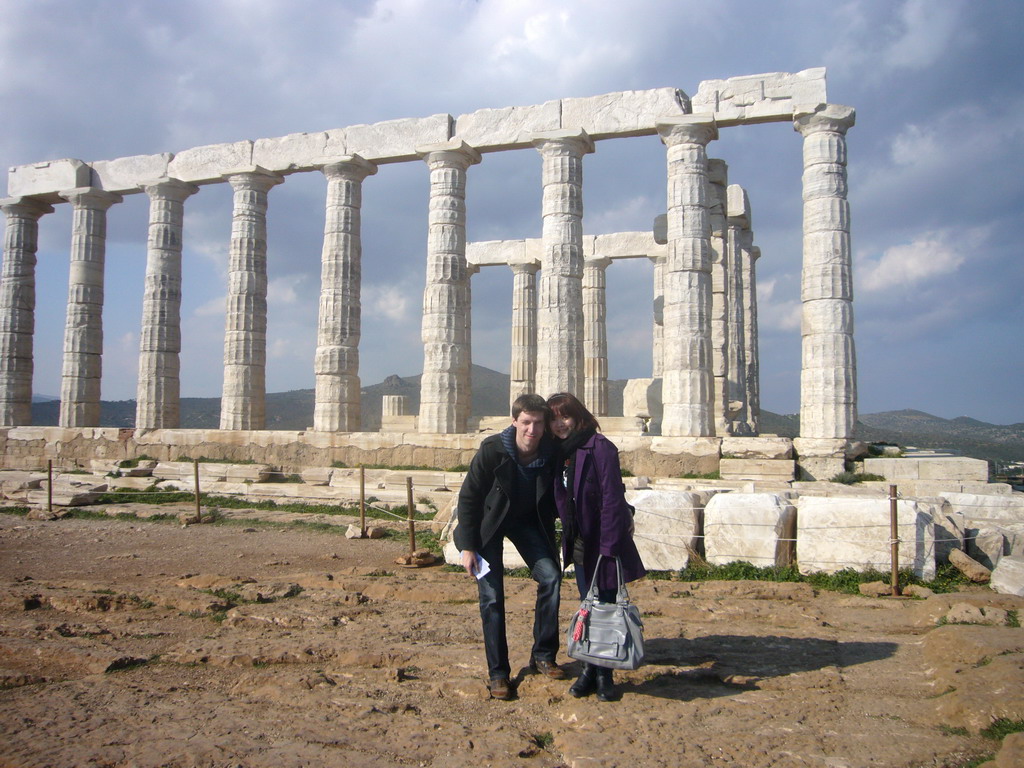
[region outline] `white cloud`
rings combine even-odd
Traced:
[[[883,55],[884,62],[893,68],[923,69],[931,65],[940,57],[947,54],[952,46],[963,43],[963,29],[959,19],[965,6],[962,0],[946,0],[940,3],[933,0],[909,0],[900,7],[899,18],[900,24],[895,31],[898,36],[891,40]]]
[[[802,305],[799,298],[789,298],[777,295],[780,277],[759,281],[757,285],[758,314],[758,325],[759,331],[788,331],[799,330],[801,326]],[[799,277],[782,275],[788,278],[793,285],[798,285]]]
[[[268,283],[268,291],[267,298],[269,304],[282,305],[294,305],[299,301],[302,285],[307,282],[308,276],[303,274],[291,274],[272,279]]]
[[[362,286],[361,297],[362,307],[364,315],[369,318],[380,318],[388,320],[396,324],[411,322],[410,309],[413,303],[411,297],[399,287],[394,285],[367,284]]]
[[[198,317],[223,316],[226,311],[226,293],[215,297],[196,307],[193,314]]]
[[[985,234],[983,230],[974,230],[954,236],[950,231],[939,231],[922,233],[910,243],[899,244],[889,247],[878,259],[858,258],[858,272],[860,287],[867,292],[880,291],[901,287],[914,286],[957,271],[972,252],[977,252]]]

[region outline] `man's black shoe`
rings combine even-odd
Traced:
[[[502,700],[510,700],[513,696],[513,690],[509,678],[503,677],[491,679],[489,683],[489,691],[491,698]]]

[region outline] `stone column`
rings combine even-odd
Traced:
[[[543,157],[542,245],[543,249],[538,300],[538,357],[536,379],[537,394],[546,397],[561,390],[580,395],[583,388],[583,320],[582,297],[583,249],[582,214],[583,155],[594,151],[593,143],[585,132],[558,131],[538,135],[533,142]]]
[[[0,277],[0,427],[31,425],[31,405],[33,370],[33,357],[36,255],[38,242],[38,221],[41,216],[53,211],[53,206],[28,198],[12,198],[0,201],[0,208],[6,216],[6,225],[3,262]]]
[[[176,428],[180,426],[180,362],[181,340],[180,317],[182,274],[182,243],[184,200],[199,190],[197,186],[169,178],[165,178],[142,187],[150,199],[147,262],[144,290],[137,392],[136,428]]]
[[[265,427],[265,385],[267,306],[267,235],[266,226],[267,194],[270,189],[283,181],[282,177],[257,167],[225,176],[234,190],[232,234],[230,243],[224,357],[224,378],[220,424],[221,430],[259,430]]]
[[[327,432],[359,431],[361,427],[359,360],[359,344],[361,332],[361,240],[360,219],[362,182],[368,176],[376,173],[377,166],[357,156],[352,156],[322,168],[327,181],[325,228],[322,255],[317,349],[315,359],[315,398],[313,430]]]
[[[731,267],[729,278],[732,300],[729,305],[727,318],[730,337],[734,342],[730,348],[728,367],[728,395],[731,402],[736,403],[731,415],[731,428],[734,435],[749,435],[753,433],[749,420],[747,360],[750,356],[748,329],[754,320],[751,316],[753,296],[750,281],[750,267],[749,250],[751,239],[749,206],[745,190],[738,185],[729,185],[727,189],[727,252]]]
[[[854,124],[855,112],[849,107],[829,104],[795,115],[794,127],[804,138],[803,205],[802,333],[801,416],[801,438],[851,439],[856,421],[856,367],[853,334],[852,277],[846,166],[847,153],[845,133]]]
[[[658,131],[667,147],[668,176],[667,245],[664,306],[663,436],[711,436],[714,432],[711,356],[711,257],[706,144],[718,136],[714,118],[699,116],[685,116],[657,124]]]
[[[69,289],[64,342],[59,425],[63,427],[99,427],[103,337],[102,322],[106,228],[106,212],[110,206],[121,201],[121,196],[91,187],[63,191],[59,195],[73,205],[73,217],[69,276]]]
[[[608,370],[606,316],[606,269],[611,263],[610,258],[599,258],[585,259],[582,284],[584,329],[584,401],[590,411],[596,416],[608,416]]]
[[[653,316],[652,339],[652,378],[660,378],[664,375],[664,279],[666,259],[664,256],[650,257],[654,267],[653,272]]]
[[[730,433],[730,400],[728,390],[728,363],[733,340],[729,334],[728,319],[728,310],[731,299],[728,280],[731,272],[726,245],[727,164],[721,159],[708,159],[710,241],[712,292],[711,317],[713,395],[713,419],[716,436],[724,436]]]
[[[759,395],[759,365],[756,275],[756,262],[760,256],[760,248],[753,246],[744,252],[745,259],[744,264],[745,275],[744,282],[746,286],[744,314],[745,321],[744,332],[747,341],[744,352],[745,376],[745,393],[748,413],[747,420],[751,435],[758,435],[760,406]]]
[[[536,274],[540,266],[533,263],[515,263],[510,265],[513,272],[512,317],[511,342],[511,366],[510,404],[521,395],[536,392],[535,380],[537,359],[537,305]]]
[[[471,308],[467,305],[466,219],[465,198],[468,167],[481,161],[479,154],[464,142],[454,140],[417,150],[430,169],[427,267],[422,324],[424,355],[418,430],[425,433],[460,433],[465,430],[470,381],[470,340],[467,335]]]
[[[475,264],[467,264],[463,304],[467,308],[465,313],[466,327],[465,331],[466,345],[466,359],[465,386],[456,389],[456,402],[460,424],[468,425],[471,417],[472,407],[472,277],[480,272],[480,266]],[[469,429],[465,425],[462,430]]]

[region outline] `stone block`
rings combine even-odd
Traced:
[[[647,570],[679,570],[688,564],[691,554],[703,552],[702,534],[704,507],[709,497],[706,493],[682,491],[646,489],[626,491],[626,499],[636,508],[634,540]]]
[[[993,571],[990,586],[993,590],[1001,594],[1008,594],[1020,596],[1024,596],[1024,557],[1018,556],[1009,556],[1001,558]]]
[[[324,162],[327,139],[327,132],[315,132],[313,133],[296,133],[281,137],[259,139],[254,142],[252,152],[252,164],[273,172],[284,173],[299,171],[308,171],[314,169]]]
[[[539,265],[542,254],[542,245],[540,240],[536,239],[524,240],[483,241],[468,243],[466,253],[467,263],[474,266],[501,266],[511,264],[524,264],[535,263]]]
[[[454,124],[454,137],[460,139],[481,152],[498,151],[532,146],[532,138],[537,133],[560,129],[561,103],[556,100],[533,106],[484,109],[458,116]]]
[[[991,570],[975,560],[959,549],[952,549],[949,554],[949,562],[955,567],[964,575],[972,581],[978,583],[986,583],[990,581],[991,577]]]
[[[1024,523],[1024,495],[1020,494],[1006,495],[991,495],[945,492],[937,494],[947,501],[951,510],[963,514],[969,524],[983,521],[1005,523]]]
[[[735,561],[745,561],[757,566],[785,566],[793,563],[795,551],[796,509],[791,501],[777,494],[761,493],[719,493],[709,500],[704,513],[705,558],[711,564],[722,565]]]
[[[44,197],[50,202],[64,202],[57,195],[59,191],[81,187],[88,187],[92,185],[92,169],[85,163],[76,159],[63,159],[11,167],[8,172],[8,193],[11,197],[34,196]]]
[[[429,117],[392,120],[368,125],[357,125],[348,127],[345,132],[345,143],[347,154],[357,154],[367,160],[382,163],[409,161],[419,159],[417,147],[445,142],[452,136],[452,117],[447,114],[437,114]]]
[[[99,161],[91,163],[94,174],[94,185],[111,192],[122,194],[141,192],[143,184],[150,183],[168,176],[168,170],[172,155],[168,153],[132,156],[106,161]]]
[[[926,458],[904,457],[902,458],[864,458],[864,472],[882,475],[888,480],[896,481],[901,479],[988,482],[988,463],[982,460],[965,457],[932,457]]]
[[[815,68],[793,73],[769,73],[718,80],[701,81],[692,102],[692,112],[702,114],[713,114],[718,125],[722,126],[791,120],[798,107],[827,103],[825,68]]]
[[[237,142],[203,146],[185,150],[174,155],[167,168],[167,175],[178,180],[199,184],[222,182],[225,175],[241,168],[252,166],[253,141],[245,140]]]
[[[663,244],[657,243],[652,232],[635,231],[584,237],[584,245],[585,255],[600,258],[646,258],[664,255],[668,252]]]
[[[646,433],[644,420],[638,417],[617,417],[601,416],[600,421],[603,432],[609,435],[641,435]]]
[[[662,413],[662,380],[658,378],[628,379],[623,394],[623,412],[625,416],[645,419],[660,420]]]
[[[790,481],[795,479],[795,462],[791,459],[760,459],[738,458],[721,458],[720,463],[720,477],[725,480],[747,480]]]
[[[416,431],[417,415],[382,415],[380,431],[394,433],[410,433]]]
[[[301,470],[299,474],[305,484],[316,486],[325,486],[329,485],[334,469],[329,467],[308,467]]]
[[[721,449],[723,457],[749,459],[793,459],[793,446],[792,439],[781,437],[740,437],[726,436],[722,438]]]
[[[891,567],[889,500],[882,499],[826,497],[801,497],[797,503],[797,555],[801,573],[834,572],[847,568],[863,571],[869,569],[888,572]],[[912,568],[916,576],[924,580],[933,579],[935,572],[935,549],[933,520],[924,506],[913,500],[900,500],[898,504],[899,568]]]
[[[965,520],[962,514],[950,512],[947,505],[941,505],[932,513],[935,526],[936,558],[937,565],[948,562],[950,552],[955,549],[966,550],[965,537]]]
[[[680,90],[673,88],[659,88],[640,91],[625,91],[589,97],[563,99],[561,103],[561,128],[565,130],[583,130],[593,139],[648,135],[656,133],[656,123],[667,118],[673,118],[688,114],[690,110],[690,98]]]

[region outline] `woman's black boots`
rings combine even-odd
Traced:
[[[613,670],[606,668],[596,668],[596,684],[597,700],[604,702],[609,702],[618,700],[619,696],[614,687],[613,678]]]
[[[594,692],[597,687],[597,667],[584,662],[582,673],[569,689],[570,694],[576,698],[584,697]]]

